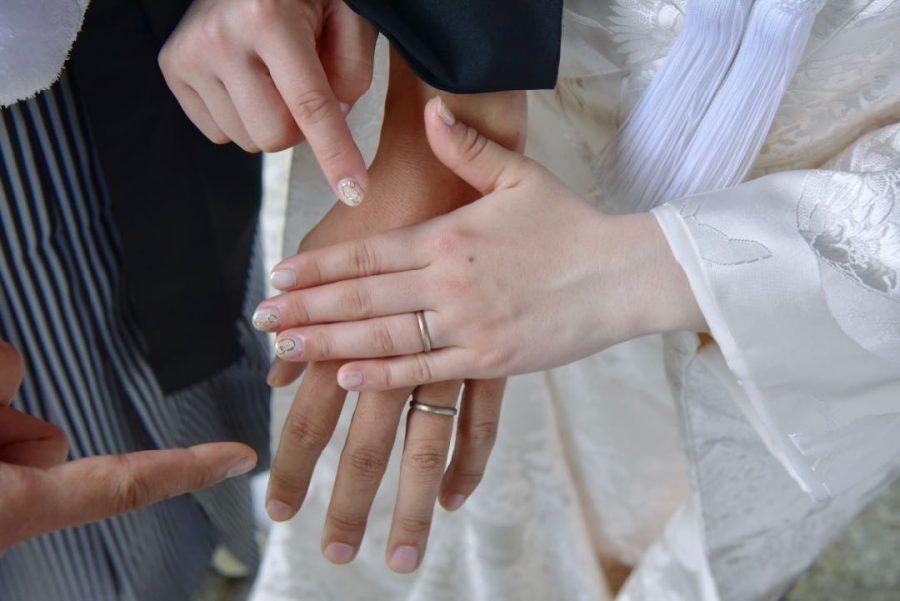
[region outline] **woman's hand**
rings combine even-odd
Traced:
[[[360,204],[368,184],[367,168],[343,117],[368,88],[371,81],[377,31],[339,0],[195,0],[160,53],[159,61],[164,77],[186,114],[211,141],[222,144],[232,140],[246,151],[279,151],[307,139],[336,195],[351,207]]]
[[[68,447],[64,434],[54,426],[13,409],[10,404],[22,381],[23,367],[19,354],[7,343],[0,341],[0,555],[10,546],[41,534],[135,510],[152,503],[204,488],[251,470],[256,464],[256,454],[244,445],[229,443],[213,443],[180,450],[150,451],[117,456],[94,457],[65,463]]]
[[[652,214],[609,216],[595,210],[539,165],[492,142],[455,119],[437,99],[426,108],[426,129],[433,151],[443,163],[486,196],[477,202],[427,223],[362,240],[301,254],[279,264],[275,269],[296,279],[284,295],[265,301],[259,309],[277,317],[279,332],[276,347],[281,358],[298,361],[349,358],[374,358],[344,364],[337,380],[347,390],[380,390],[462,378],[493,378],[548,368],[582,358],[616,343],[649,333],[704,328],[704,321],[685,278]],[[434,350],[425,354],[416,314],[423,311]]]

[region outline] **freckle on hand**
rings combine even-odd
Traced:
[[[468,262],[470,263],[474,263],[475,261],[475,257],[473,256],[469,256],[468,258]]]

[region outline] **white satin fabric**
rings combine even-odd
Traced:
[[[427,556],[417,575],[396,577],[384,566],[384,548],[397,481],[396,464],[384,479],[359,559],[349,566],[333,567],[320,557],[319,537],[350,410],[320,463],[309,498],[297,520],[274,527],[253,600],[559,600],[611,598],[600,564],[609,557],[636,566],[618,600],[733,601],[775,599],[900,468],[900,0],[833,0],[819,13],[803,58],[776,115],[773,126],[747,183],[664,205],[655,212],[677,257],[685,269],[718,344],[702,346],[692,334],[637,339],[561,369],[510,379],[497,447],[483,485],[457,514],[438,511]],[[673,44],[684,20],[685,0],[573,0],[566,3],[561,77],[555,91],[531,93],[528,152],[604,211],[627,211],[601,186],[604,153]],[[330,193],[317,177],[307,148],[296,153],[292,192],[294,230],[285,243],[291,248],[330,202]],[[374,150],[384,81],[382,64],[375,88],[350,117],[369,155]]]

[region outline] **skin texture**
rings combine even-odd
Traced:
[[[102,456],[66,462],[68,447],[64,433],[51,424],[34,418],[11,408],[11,401],[22,382],[24,368],[20,355],[7,343],[0,341],[0,556],[10,546],[44,533],[136,510],[149,504],[207,487],[224,480],[250,471],[256,465],[256,453],[244,445],[229,443],[204,444],[187,449],[141,452],[115,456]]]
[[[279,264],[276,269],[296,274],[293,290],[260,306],[280,316],[279,346],[288,339],[304,350],[292,357],[296,360],[314,360],[325,351],[332,358],[370,357],[375,359],[346,363],[337,376],[345,389],[373,391],[458,378],[494,378],[546,369],[576,360],[623,341],[651,333],[705,329],[705,322],[687,282],[652,213],[612,216],[597,211],[538,164],[487,139],[475,129],[451,118],[437,99],[425,111],[428,138],[438,159],[485,196],[481,200],[427,223],[300,255]],[[415,311],[424,311],[435,351],[423,353]]]
[[[360,203],[368,186],[367,168],[344,120],[345,113],[368,88],[371,81],[377,31],[339,0],[195,0],[161,51],[158,59],[164,78],[189,118],[212,141],[220,144],[232,141],[248,152],[283,150],[307,139],[333,189],[351,206]],[[349,199],[339,184],[351,179],[361,196]]]
[[[355,557],[364,534],[371,505],[384,471],[411,393],[425,403],[453,408],[463,387],[458,420],[419,412],[408,416],[398,495],[385,558],[392,569],[405,574],[417,568],[424,554],[436,498],[448,509],[457,509],[474,490],[482,476],[495,437],[503,389],[503,380],[437,383],[416,389],[409,387],[360,395],[341,458],[322,538],[323,554],[334,563],[346,563]],[[385,119],[378,153],[371,167],[368,201],[354,210],[338,203],[305,238],[299,248],[312,249],[420,222],[456,209],[479,195],[436,159],[429,149],[420,113],[436,92],[417,79],[396,55],[392,55],[389,88],[385,108]],[[289,519],[301,508],[318,457],[330,439],[347,393],[337,385],[336,375],[341,364],[324,357],[308,366],[286,422],[274,462],[268,495],[268,511],[275,520]],[[525,101],[522,92],[462,97],[444,96],[454,109],[487,128],[512,149],[524,145]],[[270,384],[280,386],[295,380],[303,364],[277,360],[269,376]],[[447,468],[451,432],[455,426],[458,440]],[[267,329],[278,330],[278,323],[265,325]]]

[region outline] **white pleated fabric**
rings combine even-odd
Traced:
[[[275,526],[253,601],[340,599],[509,599],[538,601],[611,598],[600,563],[611,557],[635,566],[617,600],[750,601],[777,599],[828,543],[898,473],[900,358],[900,3],[895,0],[832,0],[821,7],[803,2],[805,21],[785,3],[750,9],[736,53],[693,133],[686,109],[676,131],[691,135],[686,150],[708,148],[719,130],[700,131],[712,110],[724,115],[709,122],[728,133],[717,148],[733,149],[721,156],[649,152],[655,166],[696,156],[698,174],[680,175],[687,190],[706,194],[667,198],[661,183],[656,214],[699,299],[718,343],[701,347],[695,334],[641,338],[557,370],[511,379],[497,449],[482,487],[457,514],[438,513],[427,557],[415,577],[390,575],[383,557],[397,472],[386,475],[359,558],[348,567],[332,567],[319,556],[319,535],[345,430],[340,431],[325,455],[300,518]],[[571,0],[566,4],[561,72],[556,90],[530,94],[528,152],[604,211],[629,212],[637,205],[608,191],[610,148],[647,149],[619,138],[632,127],[663,128],[665,124],[629,117],[641,104],[686,26],[694,0]],[[305,151],[295,156],[294,207],[302,201],[307,219],[318,184],[309,178],[311,158]],[[779,67],[759,75],[785,91],[743,89],[728,78],[761,62]],[[372,149],[378,98],[350,115],[366,146]],[[777,57],[762,45],[776,10],[779,28],[791,34]],[[746,35],[759,50],[743,57]],[[301,233],[286,236],[292,247]]]

